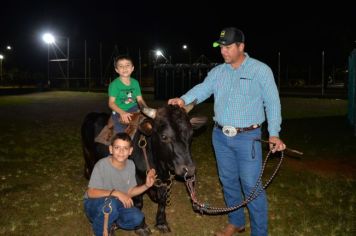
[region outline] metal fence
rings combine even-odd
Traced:
[[[178,64],[174,65],[170,64],[163,64],[157,65],[154,69],[154,94],[156,99],[166,99],[180,96],[193,87],[197,84],[203,81],[207,75],[208,71],[212,68],[218,64],[214,64],[216,63],[208,64],[197,63],[195,64]]]
[[[86,56],[71,54],[72,56],[69,62],[63,61],[51,61],[49,64],[49,75],[46,70],[41,73],[32,74],[11,68],[3,68],[3,79],[0,81],[1,85],[32,85],[40,87],[44,87],[70,89],[85,89],[106,88],[111,81],[117,76],[113,67],[113,58],[116,54],[127,53],[133,58],[135,67],[133,77],[139,80],[141,85],[155,87],[155,97],[161,99],[173,96],[177,96],[183,93],[196,84],[204,79],[207,73],[216,63],[195,63],[194,56],[192,59],[193,64],[176,63],[174,64],[163,64],[157,65],[157,59],[152,54],[152,50],[148,50],[130,49],[126,48],[99,54],[91,54]],[[306,54],[302,52],[285,52],[281,51],[269,56],[260,57],[257,52],[251,53],[251,57],[259,59],[269,65],[274,73],[277,84],[281,92],[287,93],[292,89],[308,89],[322,96],[326,95],[330,89],[336,89],[347,91],[348,72],[347,67],[347,59],[348,55],[341,55],[331,54],[327,51]],[[220,55],[217,60],[222,60]],[[66,68],[70,69],[67,74]],[[209,62],[214,60],[210,58]]]

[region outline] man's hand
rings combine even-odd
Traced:
[[[286,149],[286,146],[281,139],[278,138],[280,137],[272,136],[270,137],[269,136],[270,147],[270,151],[271,149],[272,153],[275,153],[277,151],[282,151]]]
[[[178,105],[179,107],[183,107],[185,104],[184,100],[180,98],[173,98],[168,100],[168,104],[173,105]]]

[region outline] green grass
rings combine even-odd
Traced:
[[[107,111],[105,94],[72,92],[49,92],[44,93],[16,96],[5,96],[0,98],[0,195],[0,235],[92,235],[92,231],[83,211],[82,198],[88,182],[83,177],[83,161],[80,143],[80,124],[85,114],[91,111]],[[278,174],[268,189],[269,209],[269,227],[270,235],[356,235],[355,218],[356,186],[355,175],[344,176],[342,172],[321,174],[309,168],[295,168],[295,162],[307,166],[310,161],[322,162],[326,159],[336,161],[341,160],[350,165],[355,165],[356,141],[345,119],[347,100],[283,98],[282,102],[284,122],[281,135],[289,147],[297,149],[305,153],[301,159],[295,161],[296,156],[286,158]],[[203,114],[209,117],[209,125],[193,142],[192,152],[197,165],[197,192],[199,201],[206,202],[213,206],[224,206],[223,197],[216,170],[216,164],[211,145],[212,104],[204,103],[193,109],[192,114]],[[211,216],[198,214],[192,211],[190,200],[183,183],[175,180],[172,190],[172,205],[167,210],[167,218],[173,233],[166,235],[211,235],[228,221],[226,215]],[[156,206],[145,197],[144,212],[154,236],[160,234],[154,228]],[[273,158],[268,165],[264,180],[270,174],[278,159]],[[147,103],[154,107],[164,104],[166,101],[154,101],[147,95]],[[115,235],[135,235],[134,233],[118,230]]]
[[[333,99],[308,98],[293,98],[285,97],[281,99],[282,111],[282,115],[283,119],[302,118],[322,117],[335,116],[343,116],[347,114],[347,100]]]

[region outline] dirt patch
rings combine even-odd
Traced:
[[[284,165],[298,171],[309,171],[317,174],[324,177],[342,177],[354,179],[356,178],[356,160],[350,161],[351,158],[348,160],[297,160],[287,158],[283,164]]]

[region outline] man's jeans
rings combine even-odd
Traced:
[[[114,222],[117,226],[123,229],[131,230],[138,226],[143,222],[144,216],[142,212],[138,208],[134,207],[128,208],[124,208],[124,207],[121,201],[113,197],[107,198],[103,198],[92,198],[84,199],[84,209],[87,216],[92,225],[93,230],[96,236],[101,236],[103,233],[104,220],[104,216],[103,208],[106,210],[104,210],[107,214],[109,212],[109,208],[106,204],[110,203],[112,211],[109,215],[108,224],[108,232]]]
[[[247,198],[255,186],[260,174],[262,163],[262,153],[261,142],[253,140],[261,137],[261,128],[241,133],[233,137],[228,137],[224,135],[221,129],[214,127],[212,137],[217,163],[219,173],[219,177],[222,183],[225,201],[228,207],[236,206],[243,201],[243,195]],[[268,232],[268,210],[266,194],[264,189],[259,196],[247,205],[249,211],[251,227],[251,235],[260,236],[265,236]],[[238,227],[244,227],[245,223],[244,208],[240,208],[228,214],[229,222]],[[256,192],[261,188],[260,184]]]

